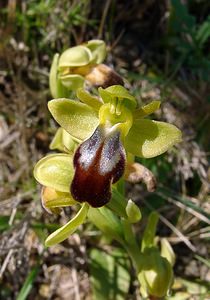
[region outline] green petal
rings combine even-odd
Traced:
[[[85,81],[84,77],[80,76],[82,75],[74,74],[68,74],[70,75],[66,75],[60,76],[60,80],[64,87],[68,89],[69,90],[77,90],[79,88],[83,87]]]
[[[97,64],[99,64],[103,62],[106,56],[106,44],[101,40],[90,40],[92,41],[88,41],[88,43],[86,45],[90,50],[92,54],[93,58],[93,62]]]
[[[137,119],[142,118],[149,115],[153,113],[158,109],[159,109],[161,102],[155,100],[148,104],[143,106],[140,108],[134,111],[133,114],[134,119]]]
[[[51,95],[55,98],[62,97],[67,97],[69,93],[69,92],[62,84],[59,78],[58,77],[58,66],[59,54],[55,54],[53,60],[50,71],[49,78],[49,83]]]
[[[59,60],[59,69],[65,67],[77,67],[87,65],[92,59],[93,58],[90,49],[84,46],[77,46],[70,48],[63,52]]]
[[[106,102],[110,102],[115,98],[123,99],[123,104],[128,107],[128,108],[133,109],[136,107],[136,102],[135,97],[130,94],[127,89],[120,85],[112,85],[105,89],[104,89],[100,87],[98,90],[100,95],[104,101],[106,104]]]
[[[60,126],[57,131],[49,147],[51,150],[55,150],[55,149],[59,150],[63,152],[71,153],[74,152],[75,147],[77,144],[77,143],[72,137],[69,133],[62,128]]]
[[[133,125],[125,139],[125,147],[127,151],[135,155],[140,157],[149,158],[157,156],[165,152],[175,144],[181,141],[181,131],[176,127],[174,125],[163,122],[153,121],[151,120],[142,119],[134,121]]]
[[[79,140],[83,140],[89,137],[93,133],[95,129],[98,125],[99,121],[97,117],[97,113],[93,109],[87,105],[73,100],[62,98],[64,99],[56,99],[52,100],[48,103],[48,107],[51,113],[60,126],[64,128],[68,133]]]
[[[34,176],[39,183],[45,186],[54,188],[55,190],[63,192],[69,192],[70,190],[70,184],[72,180],[74,172],[73,166],[72,157],[71,155],[63,154],[51,154],[41,159],[36,165],[34,169]]]
[[[89,207],[88,204],[84,203],[79,211],[75,217],[66,224],[54,232],[47,238],[44,245],[48,247],[54,245],[63,241],[69,237],[72,233],[74,233],[77,228],[84,222],[88,212]]]
[[[90,106],[94,109],[94,110],[99,111],[99,110],[103,103],[100,101],[98,97],[94,96],[93,96],[88,92],[86,91],[82,88],[81,88],[77,90],[77,96],[81,101]]]

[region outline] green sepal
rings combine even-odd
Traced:
[[[159,109],[161,102],[159,101],[153,100],[155,101],[153,101],[148,104],[141,107],[137,109],[133,112],[133,118],[136,119],[142,118],[149,115],[153,113],[157,110]]]
[[[99,99],[98,97],[93,96],[88,92],[82,88],[79,88],[76,93],[78,98],[84,103],[91,107],[98,112],[100,108],[103,104]]]
[[[87,42],[86,47],[88,47],[90,50],[92,54],[93,59],[92,62],[98,64],[102,63],[103,62],[105,58],[107,53],[106,48],[106,44],[101,40],[91,40]]]
[[[133,96],[129,93],[127,89],[120,85],[112,85],[105,89],[104,89],[100,87],[98,90],[99,93],[104,102],[107,103],[111,102],[116,99],[117,99],[121,100],[123,105],[132,110],[134,110],[137,104],[134,96]]]
[[[174,125],[163,122],[154,121],[145,119],[141,119],[139,120],[135,120],[128,134],[125,139],[125,147],[127,151],[135,155],[140,157],[149,158],[157,156],[165,152],[170,148],[177,143],[181,142],[182,137],[181,131]]]
[[[73,90],[73,91],[78,89],[79,88],[83,87],[85,80],[85,78],[80,75],[76,74],[69,74],[67,75],[60,75],[59,78],[62,84],[65,88],[69,90]]]
[[[97,114],[92,108],[85,104],[69,99],[62,98],[60,99],[55,99],[48,102],[48,107],[52,115],[59,125],[65,129],[70,135],[79,140],[83,140],[91,136],[91,135],[99,124],[99,120],[98,119]]]
[[[58,66],[60,70],[61,69],[67,67],[77,67],[87,65],[93,59],[91,51],[87,47],[83,46],[77,46],[70,48],[63,52],[60,57]]]
[[[67,131],[60,127],[57,131],[49,147],[51,150],[55,150],[56,149],[62,151],[62,152],[73,153],[75,149],[75,146],[77,146],[77,144],[75,140],[72,137]]]
[[[69,192],[70,188],[70,184],[72,180],[74,172],[73,165],[73,160],[72,155],[68,154],[52,154],[43,158],[35,165],[34,172],[34,176],[37,181],[41,184],[45,186],[53,188],[58,191],[65,192]]]
[[[88,212],[89,206],[87,203],[84,203],[74,218],[72,219],[66,224],[54,232],[47,238],[45,242],[45,246],[49,247],[50,246],[57,244],[63,241],[68,238],[71,234],[75,232],[79,225],[80,226],[84,222]]]
[[[50,70],[49,78],[49,82],[50,90],[52,97],[56,98],[63,97],[68,97],[69,93],[65,86],[63,86],[60,79],[58,75],[58,68],[59,54],[55,54],[53,60]]]

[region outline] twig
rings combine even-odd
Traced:
[[[174,204],[180,208],[184,209],[202,221],[210,225],[210,221],[207,217],[196,211],[192,208],[187,206],[184,204],[167,196],[167,197],[163,194],[161,192],[157,192],[156,194],[162,197],[167,200],[167,201],[172,203]]]
[[[4,261],[0,270],[0,279],[1,279],[6,268],[12,255],[14,250],[12,249],[10,249]]]
[[[194,252],[196,252],[196,248],[188,239],[188,238],[183,235],[181,231],[180,231],[171,223],[164,217],[160,214],[159,215],[160,220],[172,230],[180,239],[182,241],[186,244],[186,246]],[[151,209],[151,210],[155,210],[150,204],[143,200],[147,207]]]
[[[111,4],[111,0],[107,0],[104,7],[103,13],[102,15],[100,24],[98,32],[98,38],[102,38],[102,34],[104,25],[106,19],[110,4]]]

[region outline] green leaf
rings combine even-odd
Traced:
[[[123,235],[122,226],[120,221],[118,217],[110,210],[105,207],[98,208],[94,208],[90,207],[88,214],[88,217],[94,225],[98,228],[110,238],[115,239],[120,242],[123,243]]]
[[[27,299],[27,298],[29,294],[31,289],[32,289],[34,280],[35,280],[40,268],[41,267],[37,266],[33,268],[26,278],[26,279],[16,299],[19,300],[23,300]]]
[[[99,64],[103,62],[106,56],[106,44],[101,40],[90,40],[86,45],[90,50],[92,54],[93,60],[94,63]]]
[[[87,105],[73,100],[61,98],[62,99],[57,99],[51,100],[48,104],[49,109],[54,118],[59,124],[62,127],[71,135],[79,140],[83,140],[91,136],[91,135],[99,124],[99,120],[98,119],[97,114],[92,108]]]
[[[71,48],[70,48],[63,52],[59,60],[59,69],[63,68],[64,67],[77,67],[87,65],[93,59],[91,51],[86,47],[84,46],[76,46]]]
[[[0,216],[0,231],[3,231],[9,229],[11,226],[10,227],[9,222],[10,216]]]
[[[97,249],[92,249],[90,253],[90,267],[92,291],[93,295],[93,300],[122,300],[127,299],[126,296],[127,296],[130,284],[130,264],[128,258],[125,253],[122,249],[116,249],[112,250],[110,254],[106,252],[103,252]]]
[[[54,189],[62,192],[66,192],[68,193],[70,189],[70,184],[72,180],[74,172],[73,166],[72,157],[71,155],[63,154],[51,154],[41,159],[36,165],[34,169],[34,176],[39,183],[45,186],[54,188]]]
[[[47,238],[44,245],[48,247],[54,245],[63,241],[68,238],[71,234],[75,232],[79,225],[80,225],[84,222],[88,212],[89,207],[87,203],[84,203],[74,218],[72,219],[66,224],[54,232]]]
[[[127,151],[135,155],[140,157],[149,158],[157,156],[165,152],[175,144],[181,141],[181,131],[174,125],[163,122],[154,121],[145,119],[141,119],[139,120],[135,120],[132,127],[129,132],[125,139],[125,147]]]
[[[195,258],[200,261],[204,264],[210,269],[210,259],[206,259],[198,255],[195,255]]]
[[[155,246],[155,237],[157,225],[159,218],[158,214],[154,211],[150,213],[145,230],[144,231],[142,240],[141,247],[142,252],[147,248]]]

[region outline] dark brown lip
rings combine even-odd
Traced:
[[[81,144],[78,148],[74,156],[74,162],[75,172],[73,180],[71,184],[70,191],[74,199],[79,202],[88,202],[93,207],[101,207],[110,201],[111,197],[111,184],[116,182],[120,179],[124,172],[125,166],[125,151],[120,140],[120,132],[116,131],[109,133],[105,133],[104,127],[99,126],[90,138]]]

